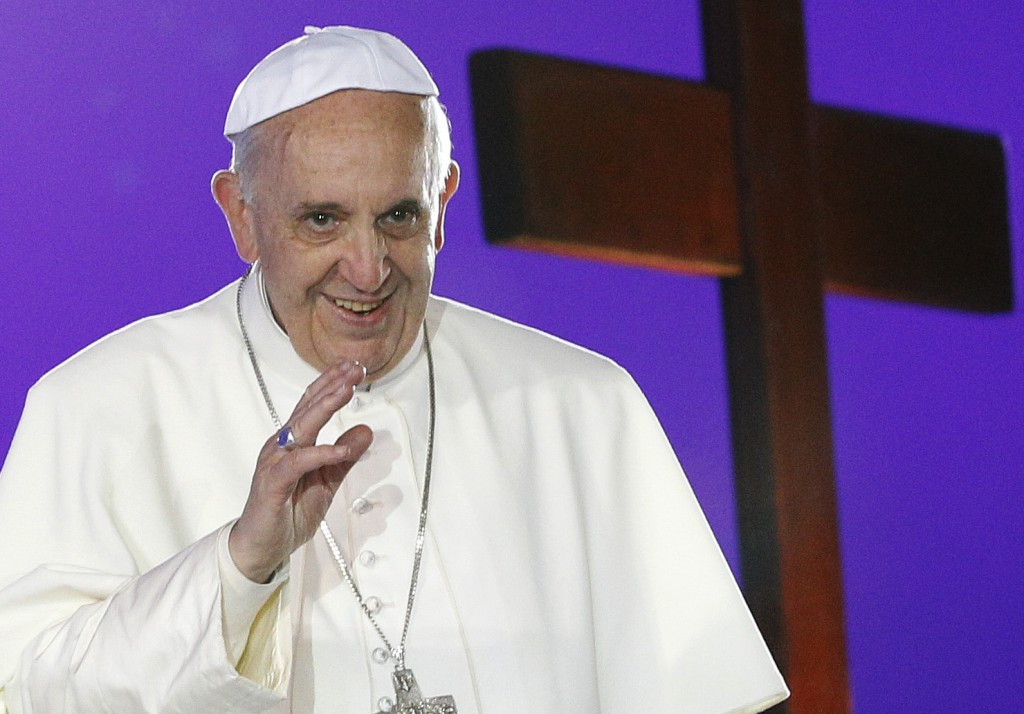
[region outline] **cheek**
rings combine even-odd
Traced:
[[[435,269],[437,252],[432,243],[430,244],[425,260],[425,271],[432,277]]]
[[[291,300],[298,300],[313,287],[319,283],[330,266],[330,261],[316,250],[304,249],[295,241],[280,237],[264,238],[260,244],[260,257],[268,282],[273,281],[280,292],[287,294]]]
[[[273,252],[264,259],[263,268],[268,294],[275,314],[287,332],[293,336],[305,332],[308,328],[315,303],[313,297],[316,291],[310,288],[318,283],[303,265],[286,252]]]
[[[393,254],[392,258],[403,274],[417,287],[421,289],[429,289],[435,267],[436,255],[432,241],[426,238],[420,238],[413,244],[404,244],[399,252]]]

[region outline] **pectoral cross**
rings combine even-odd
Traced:
[[[448,695],[424,699],[412,671],[408,669],[398,669],[391,675],[396,694],[397,705],[388,713],[380,712],[378,714],[457,714],[456,708],[453,697]]]

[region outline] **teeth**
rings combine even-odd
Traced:
[[[356,313],[368,313],[378,308],[384,301],[377,301],[370,303],[366,303],[340,299],[335,299],[334,301],[337,306]]]

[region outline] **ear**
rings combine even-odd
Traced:
[[[245,262],[252,263],[258,259],[259,251],[251,219],[251,207],[245,201],[241,191],[238,175],[234,171],[220,170],[213,175],[211,182],[211,190],[215,200],[225,216],[238,254]]]
[[[450,165],[448,174],[440,197],[439,206],[439,214],[434,239],[435,249],[438,253],[444,245],[444,223],[446,206],[448,202],[455,193],[459,185],[460,169],[457,162],[452,161]]]

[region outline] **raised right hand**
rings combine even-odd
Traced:
[[[279,447],[277,432],[266,441],[259,455],[248,498],[241,516],[230,533],[228,544],[232,559],[241,572],[255,582],[267,582],[279,566],[301,545],[312,537],[326,513],[343,479],[372,442],[372,431],[366,425],[358,425],[348,430],[332,445],[315,445],[317,435],[330,418],[352,398],[355,386],[365,379],[365,369],[356,363],[345,362],[328,369],[308,387],[286,423],[295,438],[294,446]]]

